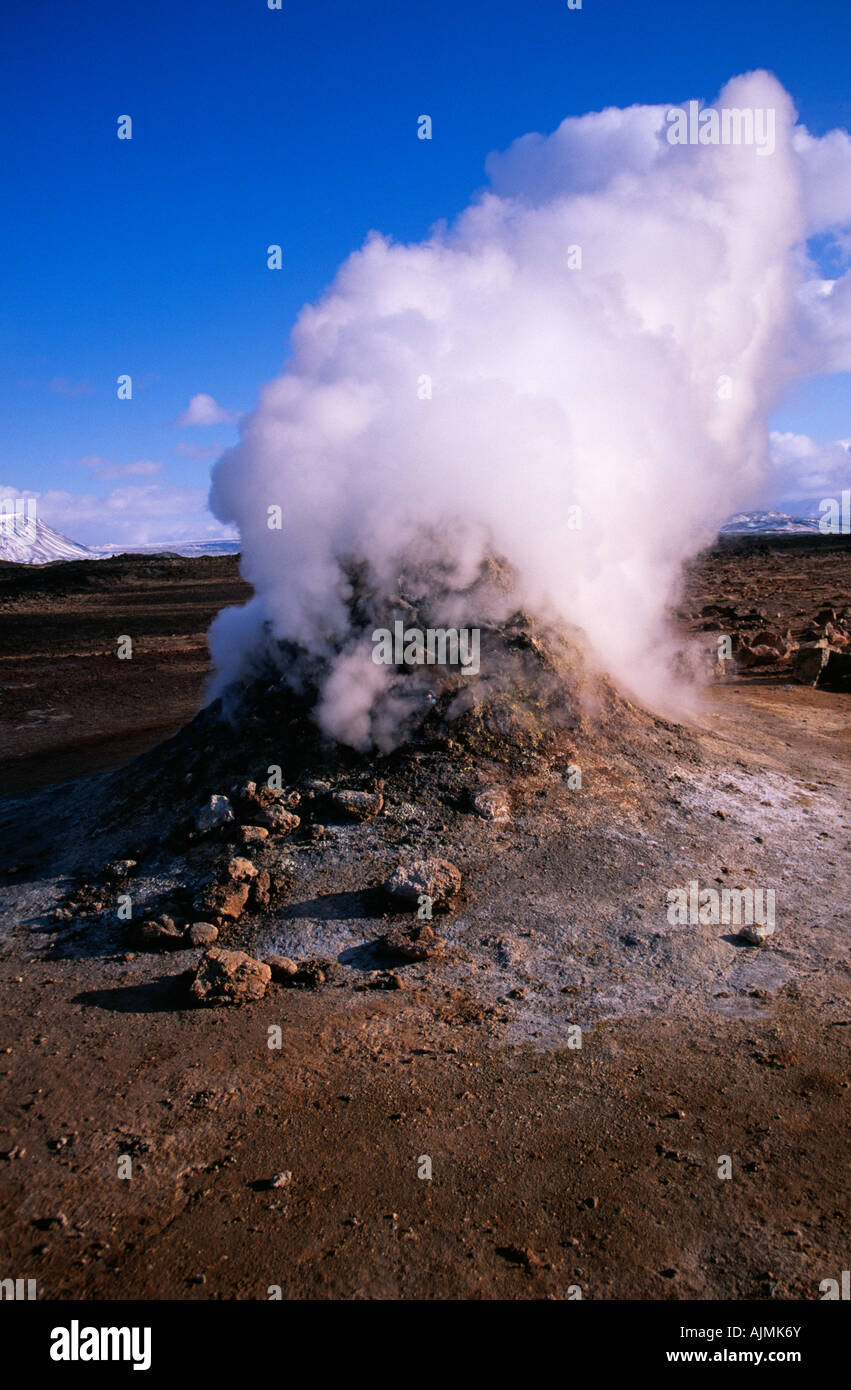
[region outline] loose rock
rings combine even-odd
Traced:
[[[216,926],[210,923],[200,921],[191,924],[188,928],[186,934],[190,944],[194,947],[209,947],[216,943],[219,934]]]
[[[132,859],[117,860],[107,864],[104,874],[107,879],[112,882],[120,882],[133,875],[138,866],[137,861]]]
[[[359,991],[364,991],[376,989],[381,990],[395,990],[404,988],[403,980],[395,971],[387,970],[378,970],[372,972],[354,987]]]
[[[374,792],[351,790],[341,790],[333,794],[332,803],[336,810],[353,820],[365,820],[379,814],[383,810],[384,800],[383,795],[379,792]]]
[[[140,922],[131,930],[131,937],[134,943],[144,949],[153,950],[179,949],[184,943],[183,934],[170,917],[163,916],[158,918]]]
[[[190,998],[197,1004],[207,1006],[226,1006],[243,1004],[263,998],[272,975],[269,965],[250,957],[246,952],[225,950],[214,946],[204,954],[196,969],[189,988]]]
[[[819,681],[823,671],[828,662],[830,654],[826,641],[822,639],[818,641],[802,643],[799,649],[792,675],[795,681],[809,685],[816,685]]]
[[[426,922],[414,925],[397,927],[379,939],[377,945],[380,952],[391,957],[411,962],[427,960],[443,953],[445,943],[435,932],[431,924]]]
[[[212,795],[209,800],[196,814],[195,820],[196,828],[200,833],[207,833],[233,820],[234,816],[230,801],[225,795]]]
[[[250,884],[246,882],[210,885],[202,895],[198,904],[201,913],[222,919],[233,921],[238,920],[245,910],[249,894]]]
[[[243,857],[235,857],[227,862],[225,869],[225,876],[232,882],[239,883],[254,880],[257,876],[258,870],[251,860]]]
[[[471,804],[474,811],[481,819],[507,822],[510,818],[510,809],[506,795],[501,789],[493,787],[487,787],[479,790],[471,796]]]
[[[421,895],[430,898],[433,909],[444,910],[448,908],[452,900],[461,889],[461,875],[456,866],[447,860],[432,858],[414,861],[407,865],[399,865],[383,885],[385,892],[394,902],[410,909],[418,908]]]
[[[258,819],[265,826],[276,833],[283,834],[290,833],[298,828],[301,822],[299,816],[287,810],[284,806],[274,802],[271,806],[261,808],[258,812]]]
[[[238,837],[241,843],[245,846],[255,845],[261,843],[269,838],[269,832],[267,828],[257,825],[248,824],[239,826]]]
[[[755,946],[766,946],[770,935],[772,934],[767,926],[755,923],[753,924],[747,924],[741,928],[738,934],[740,938]]]
[[[267,957],[267,963],[270,967],[272,980],[279,983],[290,984],[298,972],[298,965],[294,960],[278,955]]]

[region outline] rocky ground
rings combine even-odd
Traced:
[[[175,731],[197,711],[210,664],[205,631],[221,606],[245,601],[251,590],[239,577],[236,556],[188,559],[155,556],[118,557],[100,561],[77,561],[41,567],[0,563],[0,781],[6,795],[119,766]],[[118,638],[132,634],[134,645],[132,660],[117,660]]]
[[[687,578],[679,624],[716,661],[718,636],[730,635],[734,659],[722,663],[698,710],[681,723],[640,710],[593,671],[576,638],[540,632],[521,617],[486,636],[504,677],[483,703],[448,722],[457,689],[447,681],[428,719],[396,753],[374,760],[322,746],[299,702],[266,680],[245,690],[236,726],[208,712],[126,768],[40,792],[61,742],[13,749],[37,789],[0,804],[4,1109],[0,1121],[0,1268],[38,1281],[43,1297],[293,1297],[818,1298],[818,1284],[847,1268],[848,868],[851,717],[841,668],[851,591],[848,545],[808,537],[796,544],[729,543],[706,555]],[[132,728],[134,660],[119,675],[108,643],[127,615],[127,570],[162,596],[147,642],[169,669],[161,632],[182,606],[186,631],[199,632],[204,605],[239,583],[226,561],[181,561],[164,575],[129,561],[114,590],[80,598],[84,572],[6,594],[0,620],[12,638],[5,678],[22,698],[33,612],[86,613],[114,706],[107,729]],[[671,924],[667,893],[696,879],[702,886],[774,888],[778,929],[759,947],[729,926]],[[39,707],[63,708],[55,687],[38,685]],[[93,767],[108,768],[116,748],[99,745]]]

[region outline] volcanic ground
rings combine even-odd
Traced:
[[[687,716],[647,712],[595,671],[578,635],[542,630],[521,613],[482,639],[500,679],[458,713],[461,676],[438,682],[432,712],[392,754],[367,757],[322,742],[301,702],[270,674],[196,715],[207,670],[204,630],[219,606],[248,596],[232,559],[125,558],[33,568],[5,565],[0,573],[0,764],[10,795],[0,804],[2,1063],[0,1264],[4,1273],[37,1279],[41,1298],[338,1298],[812,1299],[847,1266],[848,876],[851,705],[845,683],[851,595],[847,537],[727,541],[700,557],[686,577],[677,623],[685,646],[703,645],[704,686]],[[667,893],[696,879],[702,887],[775,889],[778,928],[763,947],[747,943],[732,926],[671,924]],[[134,636],[133,660],[117,659],[120,635]],[[715,660],[726,635],[733,656]]]

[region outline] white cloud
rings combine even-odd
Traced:
[[[851,440],[842,440],[820,445],[808,435],[773,431],[770,438],[773,471],[770,484],[772,498],[780,497],[785,501],[811,501],[817,497],[834,495],[851,485]]]
[[[176,423],[179,427],[200,426],[207,427],[232,422],[238,418],[238,413],[228,411],[217,404],[213,397],[204,393],[199,393],[192,397],[187,408],[178,419]]]
[[[56,489],[40,492],[0,484],[0,497],[37,498],[39,517],[50,526],[78,542],[89,546],[176,543],[181,541],[232,537],[235,533],[233,527],[224,526],[213,517],[207,507],[207,493],[204,487],[183,487],[155,482],[148,484],[128,484],[114,488],[104,496],[74,493]]]

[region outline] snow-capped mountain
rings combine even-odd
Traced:
[[[74,542],[45,523],[39,518],[30,521],[26,517],[3,514],[0,518],[0,562],[8,562],[37,565],[69,560],[98,558],[90,549]]]
[[[818,519],[796,517],[774,511],[757,511],[735,514],[721,528],[721,534],[778,533],[819,533],[819,523]]]

